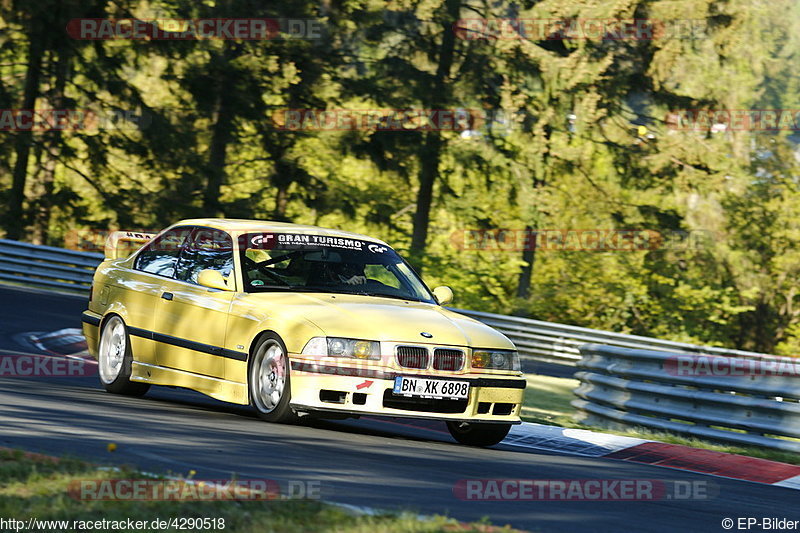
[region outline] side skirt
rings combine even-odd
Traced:
[[[185,388],[197,391],[219,400],[240,405],[248,405],[247,384],[202,375],[166,367],[141,362],[133,361],[131,380],[156,385],[171,386]]]

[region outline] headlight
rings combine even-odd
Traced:
[[[315,337],[308,342],[302,351],[302,355],[326,356],[374,360],[381,360],[380,343],[375,341],[330,337]]]
[[[485,369],[490,369],[520,371],[520,361],[518,352],[514,351],[488,350],[473,350],[471,364],[472,368]]]

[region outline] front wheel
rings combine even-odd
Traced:
[[[506,437],[510,430],[511,424],[478,423],[466,422],[447,422],[448,430],[455,440],[462,444],[482,447],[491,446],[499,443]]]
[[[107,319],[103,326],[98,351],[98,371],[101,383],[108,392],[132,396],[142,396],[149,390],[150,384],[130,381],[133,359],[126,327],[122,319],[115,315]]]
[[[277,335],[271,333],[263,336],[255,347],[249,369],[248,384],[251,404],[256,410],[259,416],[266,421],[279,423],[295,421],[296,417],[289,404],[291,397],[289,365],[289,359],[284,343]]]

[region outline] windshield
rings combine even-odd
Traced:
[[[304,292],[325,292],[367,295],[435,303],[429,290],[415,273],[396,252],[387,246],[357,239],[316,235],[281,233],[250,233],[240,236],[240,250],[245,290],[249,292],[262,292],[280,290]]]

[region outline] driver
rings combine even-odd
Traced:
[[[367,279],[364,270],[364,265],[347,263],[334,264],[332,269],[335,278],[340,282],[349,285],[361,285],[366,283]]]

